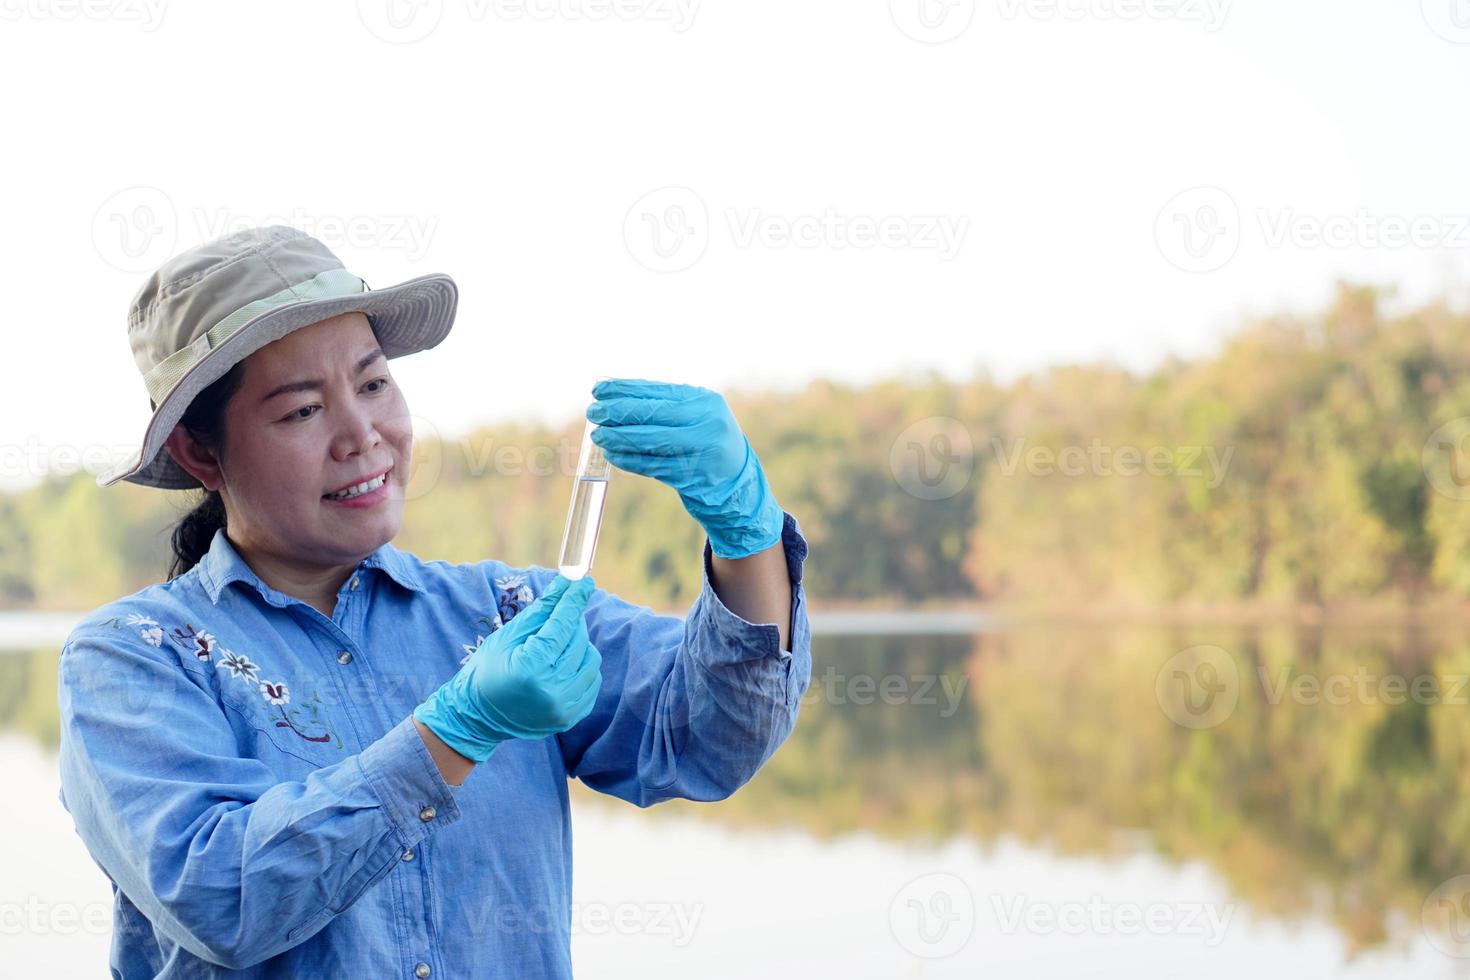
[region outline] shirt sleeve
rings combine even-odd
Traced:
[[[557,737],[569,773],[595,789],[645,807],[675,797],[708,802],[725,798],[749,780],[792,732],[811,673],[811,637],[802,578],[807,545],[796,519],[786,512],[781,536],[792,588],[791,650],[781,650],[778,625],[749,623],[725,606],[711,585],[711,549],[707,538],[703,553],[703,587],[686,617],[660,615],[596,588],[586,610],[590,640],[602,656],[603,681],[598,699],[589,717]]]
[[[304,781],[279,781],[262,762],[240,756],[233,731],[204,678],[183,666],[177,655],[124,635],[82,626],[64,644],[59,669],[61,798],[93,858],[161,934],[210,962],[235,970],[255,965],[311,937],[391,871],[405,850],[460,816],[457,804],[409,716],[357,755],[311,773]]]

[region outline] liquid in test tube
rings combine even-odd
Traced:
[[[569,580],[578,580],[590,571],[600,530],[611,467],[602,451],[590,438],[596,423],[589,421],[584,432],[564,533],[559,562],[559,572]]]

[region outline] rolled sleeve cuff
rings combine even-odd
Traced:
[[[461,814],[453,789],[444,779],[417,730],[411,715],[359,754],[358,758],[366,778],[383,807],[404,848],[413,846],[440,828],[456,821]]]
[[[706,536],[703,554],[703,583],[701,591],[688,618],[694,636],[711,638],[715,641],[695,645],[710,655],[734,661],[751,659],[751,653],[789,660],[792,653],[780,648],[780,630],[776,624],[752,624],[728,608],[719,597],[712,584],[712,547]],[[804,613],[805,601],[802,581],[808,546],[797,521],[789,512],[783,512],[782,544],[786,558],[792,591],[791,644],[794,650],[809,640],[809,628]]]

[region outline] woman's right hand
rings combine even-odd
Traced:
[[[413,711],[413,716],[458,753],[475,762],[485,762],[500,742],[513,738],[538,739],[570,729],[589,714],[599,693],[601,656],[590,641],[583,612],[594,587],[590,575],[573,582],[559,574],[541,596],[484,640],[458,672]]]

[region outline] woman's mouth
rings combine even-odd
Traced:
[[[323,495],[323,501],[350,507],[370,507],[384,499],[387,495],[386,489],[388,478],[392,471],[391,470],[373,479],[336,493]]]

